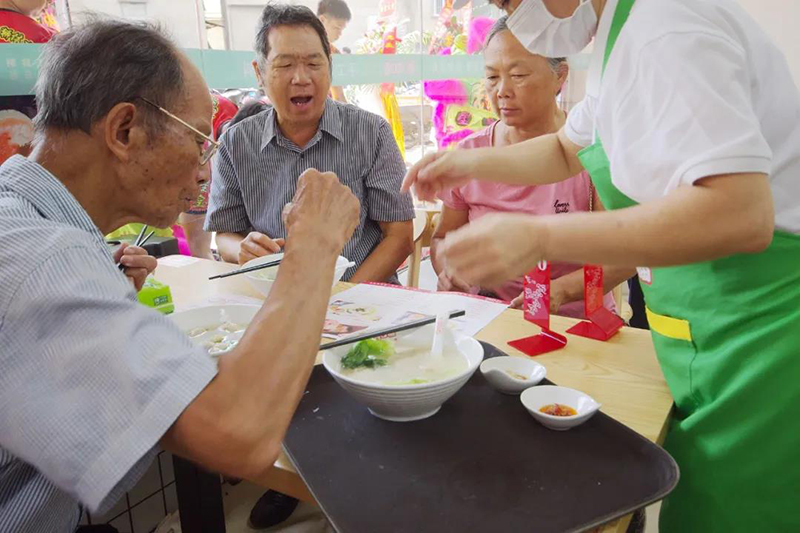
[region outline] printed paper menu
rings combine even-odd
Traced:
[[[385,328],[392,325],[435,316],[440,312],[464,310],[467,314],[451,321],[452,326],[456,331],[472,337],[508,308],[508,303],[479,296],[449,292],[429,292],[423,290],[383,284],[361,284],[334,295],[331,299],[323,330],[323,337],[336,340],[371,329]]]

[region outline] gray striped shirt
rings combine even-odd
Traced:
[[[405,173],[405,166],[390,127],[383,118],[352,105],[344,104],[327,99],[319,129],[307,146],[302,149],[283,135],[277,125],[275,111],[271,109],[243,121],[226,131],[221,140],[221,146],[214,162],[213,177],[206,223],[206,231],[241,233],[257,231],[274,238],[285,238],[285,229],[282,218],[283,207],[294,197],[298,177],[309,168],[336,173],[342,183],[348,186],[361,202],[360,224],[341,254],[357,264],[347,271],[343,279],[348,280],[380,242],[383,236],[378,222],[408,221],[415,217],[410,195],[398,192]]]
[[[16,155],[0,167],[0,532],[73,533],[79,519],[79,503],[99,512],[108,509],[143,474],[155,454],[157,442],[184,409],[216,374],[216,366],[167,318],[139,304],[131,284],[116,267],[100,232],[68,189],[41,166]]]

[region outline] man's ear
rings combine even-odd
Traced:
[[[262,91],[266,92],[266,88],[264,83],[262,77],[259,65],[257,60],[253,60],[252,63],[253,68],[257,81],[259,87]]]
[[[559,94],[562,90],[567,81],[569,74],[569,66],[567,62],[563,60],[558,66],[555,73],[557,77],[557,82],[558,88],[556,94]]]
[[[121,102],[113,107],[97,126],[102,128],[102,133],[107,147],[116,157],[123,161],[128,161],[132,148],[147,142],[146,134],[143,127],[141,114],[135,105],[129,102]]]

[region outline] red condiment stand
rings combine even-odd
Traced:
[[[524,302],[523,307],[525,319],[539,326],[543,330],[537,335],[512,341],[507,344],[530,356],[536,356],[563,348],[567,343],[567,337],[554,332],[550,328],[550,264],[546,260],[538,264],[536,268],[524,277]]]
[[[568,333],[605,342],[615,335],[624,325],[624,321],[617,315],[605,308],[603,304],[604,291],[603,282],[603,271],[601,266],[591,265],[584,265],[584,292],[585,314],[589,321],[583,321],[567,330]]]

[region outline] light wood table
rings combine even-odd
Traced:
[[[540,356],[536,360],[547,367],[549,379],[561,385],[578,389],[590,395],[603,405],[602,411],[654,442],[661,443],[665,435],[673,402],[658,364],[649,332],[625,327],[610,341],[604,343],[569,335],[568,347],[553,353]],[[173,257],[161,259],[154,277],[170,286],[177,311],[213,299],[234,296],[261,297],[242,276],[208,282],[207,277],[235,269],[234,265],[204,260]],[[477,335],[478,339],[492,344],[511,355],[524,355],[507,345],[508,341],[538,333],[539,328],[526,322],[519,311],[507,310]],[[262,485],[313,503],[313,498],[289,461],[282,454],[273,469],[257,482]],[[552,329],[562,332],[578,321],[569,318],[552,317]],[[630,518],[626,518],[606,527],[603,531],[625,531]],[[345,290],[350,285],[340,282],[333,292]],[[166,266],[176,261],[191,262],[183,266]]]

